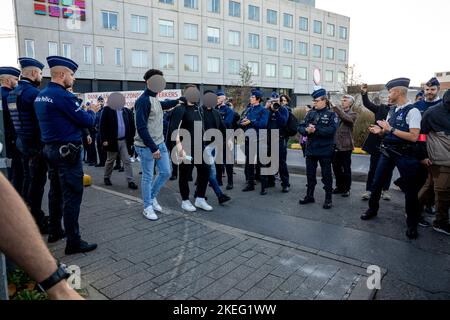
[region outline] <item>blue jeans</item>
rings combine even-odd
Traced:
[[[219,185],[216,177],[215,156],[215,148],[206,147],[205,151],[208,155],[208,163],[210,166],[210,171],[209,178],[208,180],[211,187],[215,193],[217,197],[219,197],[223,195],[223,193]]]
[[[155,162],[158,169],[158,177],[154,181],[153,178],[155,160],[151,151],[148,147],[142,148],[144,147],[135,146],[135,150],[141,159],[142,176],[141,185],[142,195],[144,203],[144,208],[152,207],[153,201],[158,195],[161,189],[170,177],[171,175],[171,162],[168,150],[164,142],[158,145],[158,147],[161,154],[161,158]]]

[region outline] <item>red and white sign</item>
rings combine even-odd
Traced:
[[[314,68],[313,76],[313,80],[316,85],[319,85],[321,81],[321,73],[319,69],[317,67],[315,70]]]
[[[144,91],[118,91],[125,97],[126,103],[126,108],[131,108],[134,106],[135,102]],[[179,99],[182,95],[182,89],[174,89],[172,90],[165,90],[158,94],[158,99],[161,101],[168,99],[173,100]],[[105,103],[112,92],[94,92],[92,93],[88,93],[84,94],[84,103],[89,102],[92,104],[96,104],[98,99],[101,95],[105,99]]]

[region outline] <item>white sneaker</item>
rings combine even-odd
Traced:
[[[387,191],[383,191],[381,196],[383,200],[388,201],[390,201],[391,200],[391,196],[389,192]]]
[[[143,211],[143,215],[144,215],[146,219],[153,221],[154,221],[158,220],[158,216],[155,213],[152,207],[148,207]]]
[[[187,201],[182,201],[182,206],[181,206],[183,210],[190,212],[195,212],[196,210],[196,209],[189,200],[185,200]]]
[[[130,157],[129,159],[131,163],[134,163],[135,162],[135,158],[134,157]]]
[[[371,195],[371,192],[369,191],[365,191],[367,192],[363,193],[361,198],[363,199],[361,200],[369,200]]]
[[[154,211],[160,212],[161,213],[163,212],[162,208],[158,202],[157,199],[153,199],[152,206]]]
[[[139,162],[141,162],[141,160],[139,156],[135,158],[137,159],[136,160]]]
[[[206,201],[204,198],[196,198],[195,205],[196,207],[206,211],[212,211],[213,209]]]

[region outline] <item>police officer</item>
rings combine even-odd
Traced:
[[[324,209],[332,209],[332,191],[333,181],[331,167],[334,150],[335,140],[335,134],[338,127],[338,119],[335,113],[330,110],[330,104],[327,98],[327,93],[325,89],[321,88],[314,91],[312,94],[314,105],[314,109],[307,114],[304,121],[300,124],[299,129],[300,134],[308,138],[306,150],[307,189],[307,194],[305,198],[298,203],[304,205],[315,202],[314,195],[314,190],[317,183],[316,178],[317,163],[320,163],[324,188],[326,194],[325,201],[323,205]]]
[[[234,157],[231,153],[232,149],[232,145],[233,141],[229,141],[225,135],[224,137],[223,160],[226,164],[216,164],[216,179],[220,186],[222,186],[222,175],[224,165],[227,175],[227,183],[226,190],[233,190],[233,169]],[[226,102],[226,97],[223,91],[220,90],[216,92],[217,98],[217,104],[216,108],[219,112],[226,129],[233,129],[234,112]],[[228,155],[232,156],[227,158],[227,149],[230,154]]]
[[[17,85],[18,78],[20,75],[20,70],[13,67],[0,67],[0,75],[1,95],[3,114],[3,120],[5,139],[5,149],[7,158],[11,159],[11,166],[7,169],[8,180],[12,183],[16,190],[20,195],[24,196],[23,187],[23,170],[19,152],[17,151],[15,143],[16,141],[16,135],[7,102],[9,94]]]
[[[377,121],[377,125],[372,125],[369,129],[371,133],[378,134],[384,136],[381,145],[381,150],[382,154],[379,160],[372,187],[372,192],[369,201],[369,208],[361,217],[362,220],[368,220],[377,216],[379,208],[379,201],[384,183],[395,167],[399,170],[400,176],[404,182],[405,203],[407,218],[407,227],[406,236],[412,240],[418,237],[417,227],[418,223],[419,215],[418,189],[416,181],[416,176],[419,166],[419,162],[416,157],[414,146],[419,136],[421,117],[420,111],[412,104],[408,101],[407,96],[410,80],[406,78],[399,78],[390,81],[385,87],[389,90],[388,103],[393,106],[389,112],[386,120]]]
[[[41,135],[39,125],[34,108],[34,102],[39,92],[38,88],[42,80],[42,72],[44,65],[40,62],[31,58],[24,57],[19,59],[22,72],[20,80],[17,87],[11,92],[8,98],[8,106],[10,110],[12,119],[17,136],[16,145],[21,157],[23,167],[24,183],[24,200],[28,203],[31,212],[42,234],[48,233],[48,222],[41,208],[47,176],[47,165],[42,153],[43,145],[40,138]]]
[[[67,237],[65,254],[72,254],[92,251],[98,246],[81,240],[78,221],[83,192],[82,141],[82,128],[88,128],[94,126],[95,116],[93,111],[85,111],[76,96],[66,90],[73,86],[75,79],[74,74],[79,67],[75,62],[67,58],[56,56],[49,56],[47,61],[50,68],[51,80],[36,98],[34,106],[41,130],[41,137],[44,144],[44,156],[48,164],[50,182],[49,201],[50,221],[48,242],[55,242],[64,237],[64,232],[61,227],[61,220],[64,216],[64,226]]]
[[[266,129],[267,127],[269,113],[263,106],[261,102],[263,95],[261,91],[257,89],[251,90],[250,103],[240,123],[241,127],[246,132],[251,129],[256,130],[256,138],[258,139],[260,129]],[[258,153],[258,146],[255,148],[250,148],[250,143],[255,143],[255,140],[251,141],[251,137],[247,136],[245,138],[245,157],[246,155],[245,169],[247,181],[247,186],[241,191],[246,192],[255,191],[255,166],[258,164],[260,163],[258,154],[250,154],[250,149],[252,149]],[[254,157],[256,156],[256,165]]]

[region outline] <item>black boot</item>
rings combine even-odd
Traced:
[[[247,186],[241,191],[246,192],[253,191],[255,190],[255,186],[254,183],[249,182],[248,184],[247,182]]]
[[[301,205],[304,205],[312,203],[315,203],[314,194],[314,189],[310,188],[307,189],[307,194],[305,198],[304,199],[299,201],[300,206]]]
[[[323,208],[327,210],[328,210],[332,208],[332,195],[331,193],[327,193],[326,196],[325,203],[324,201]]]

